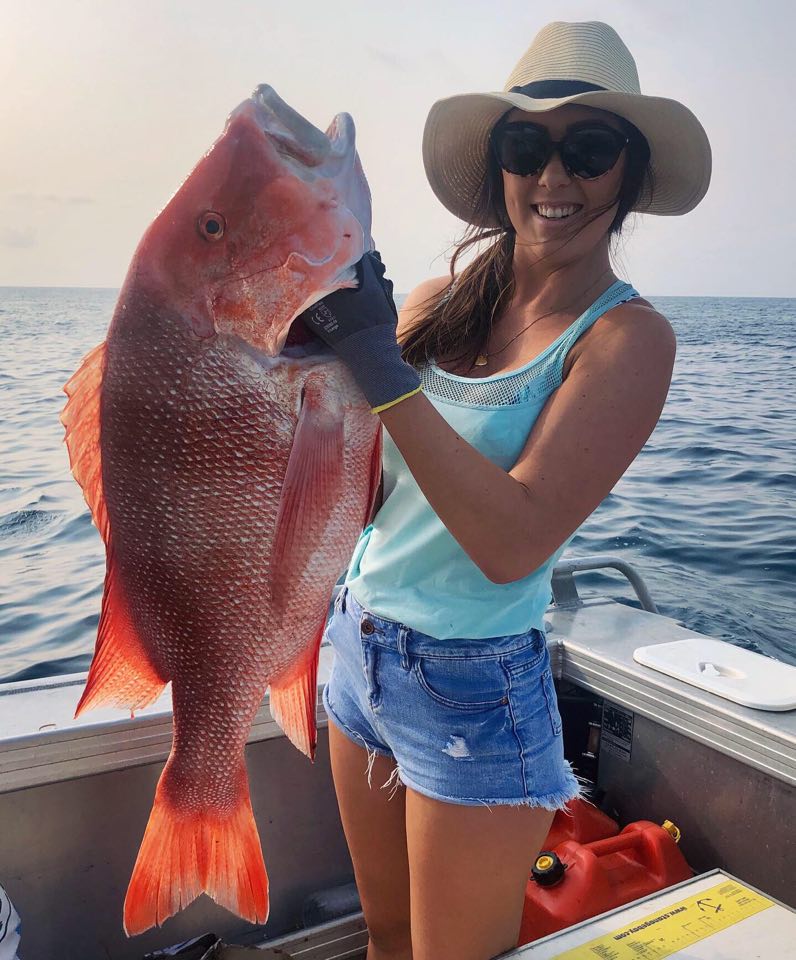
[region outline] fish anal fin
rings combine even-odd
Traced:
[[[169,769],[168,764],[158,785],[154,803],[133,871],[124,904],[124,929],[128,936],[138,934],[164,921],[189,904],[203,891],[222,906],[251,923],[265,923],[269,913],[268,880],[260,842],[251,805],[245,768],[242,763],[235,787],[235,801],[222,809],[191,809],[171,799],[172,791],[167,788]]]
[[[154,666],[133,624],[118,573],[113,550],[109,547],[107,551],[107,568],[102,606],[95,649],[86,684],[75,713],[76,717],[86,710],[99,706],[111,706],[138,711],[155,701],[163,690],[167,681]]]
[[[93,520],[105,543],[109,543],[109,526],[102,485],[100,446],[100,407],[101,391],[105,368],[106,343],[102,342],[91,350],[83,359],[79,368],[70,378],[63,388],[68,398],[60,416],[61,421],[65,428],[65,437],[71,470],[82,490]]]
[[[317,737],[316,715],[317,699],[317,673],[319,652],[325,626],[325,619],[318,629],[310,648],[304,656],[292,665],[288,673],[270,682],[270,714],[292,743],[312,760],[314,760]]]
[[[270,578],[275,605],[286,598],[286,589],[306,566],[317,545],[317,538],[339,503],[343,484],[344,442],[343,412],[334,405],[334,398],[324,397],[322,387],[309,377],[305,384],[303,401],[282,487],[274,533],[270,564]]]

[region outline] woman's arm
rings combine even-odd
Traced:
[[[562,385],[554,392],[540,414],[518,460],[508,473],[490,461],[457,434],[421,392],[379,414],[423,493],[444,524],[481,571],[496,584],[520,579],[539,567],[601,503],[637,456],[657,423],[669,389],[676,348],[675,335],[667,319],[648,306],[628,302],[606,313]],[[405,303],[398,332],[415,318],[418,301],[429,295],[425,284]]]
[[[402,307],[398,321],[396,333],[399,341],[414,322],[422,317],[424,309],[428,307],[429,299],[441,293],[450,283],[450,275],[442,277],[432,278],[420,284],[407,297]],[[372,511],[366,525],[371,523],[384,503],[383,475],[382,475]]]

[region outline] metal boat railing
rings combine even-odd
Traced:
[[[646,611],[657,614],[659,612],[643,579],[636,569],[628,561],[609,555],[592,555],[561,561],[554,567],[551,585],[555,606],[578,605],[582,603],[575,584],[574,573],[609,568],[615,569],[624,575],[631,584],[642,607]]]

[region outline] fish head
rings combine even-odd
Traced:
[[[282,351],[294,320],[305,309],[333,290],[356,286],[354,264],[372,247],[370,193],[355,147],[354,123],[347,113],[338,114],[324,134],[279,98],[270,86],[262,85],[230,114],[224,130],[151,225],[137,253],[137,268],[156,280],[196,337],[210,337],[217,333],[235,334],[271,357]]]

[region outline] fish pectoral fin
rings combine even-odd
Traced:
[[[334,398],[324,392],[318,379],[309,377],[305,383],[303,400],[280,497],[270,563],[270,579],[274,604],[278,607],[287,597],[290,586],[306,568],[318,545],[318,539],[331,519],[341,496],[343,485],[344,443],[344,424],[342,411],[338,408]]]
[[[319,627],[311,647],[307,654],[292,666],[291,670],[283,676],[271,681],[269,706],[272,717],[293,744],[313,761],[317,740],[316,712],[317,702],[317,673],[319,652],[325,625],[325,619]]]
[[[157,698],[167,682],[152,664],[132,622],[114,556],[112,536],[103,489],[100,444],[100,400],[105,367],[106,345],[104,341],[90,351],[64,388],[68,398],[61,415],[72,473],[81,487],[95,524],[106,546],[107,570],[95,651],[84,691],[75,715],[100,704],[135,710],[145,707]]]

